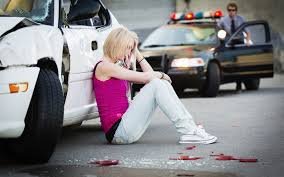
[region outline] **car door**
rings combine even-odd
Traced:
[[[223,60],[222,64],[223,66],[224,76],[235,76],[239,78],[245,78],[252,77],[256,78],[269,77],[273,77],[273,47],[271,43],[270,31],[268,23],[265,21],[253,21],[249,22],[243,23],[229,39],[226,43],[224,50],[221,57]],[[247,41],[245,38],[248,32],[251,36],[251,41]]]
[[[112,29],[118,25],[116,19],[105,8],[99,13],[105,13],[104,19],[111,18],[107,23],[100,23],[100,26],[94,26],[93,18],[82,19],[70,22],[68,22],[68,25],[63,27],[62,29],[65,39],[67,47],[68,45],[69,57],[69,63],[68,80],[68,89],[65,102],[65,115],[64,125],[68,125],[81,120],[85,120],[88,118],[93,118],[94,116],[98,116],[97,106],[95,100],[93,92],[92,78],[93,74],[93,69],[97,61],[103,57],[103,43],[106,38],[108,34]],[[85,0],[80,0],[76,2],[79,3]],[[100,8],[104,8],[102,4]]]

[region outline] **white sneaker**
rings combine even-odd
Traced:
[[[209,144],[213,143],[217,141],[217,137],[214,136],[207,133],[204,129],[198,128],[192,133],[190,134],[185,134],[180,136],[179,144],[191,143],[208,144]]]

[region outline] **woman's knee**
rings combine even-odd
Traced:
[[[155,78],[149,82],[149,84],[154,86],[155,88],[159,87],[163,87],[164,83],[163,85],[163,80],[156,78]]]

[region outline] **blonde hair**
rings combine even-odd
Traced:
[[[138,37],[136,33],[127,29],[128,28],[123,27],[119,27],[111,31],[106,40],[105,41],[103,48],[104,55],[112,59],[116,59],[119,56],[123,55],[126,50],[128,47],[132,47],[136,39],[138,43]]]

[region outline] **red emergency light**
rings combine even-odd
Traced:
[[[223,15],[221,10],[217,10],[214,14],[214,17],[222,17]]]
[[[176,20],[176,13],[175,12],[171,13],[170,18],[170,19],[175,20]]]
[[[184,20],[191,20],[195,18],[194,13],[190,12],[188,13],[186,13],[184,18],[186,19]]]

